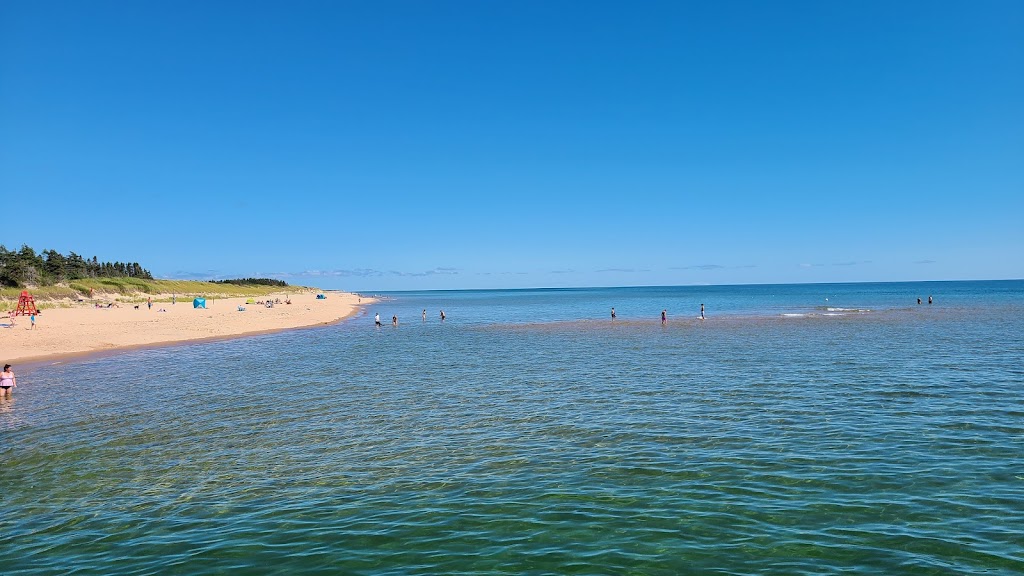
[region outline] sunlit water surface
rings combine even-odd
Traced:
[[[0,400],[0,574],[344,573],[353,574],[836,574],[1021,574],[1024,566],[1024,282],[395,293],[341,325],[227,341],[138,351],[23,370],[13,400]],[[373,328],[372,313],[379,311],[387,326]],[[915,304],[933,293],[937,304]],[[709,319],[696,319],[703,302]]]

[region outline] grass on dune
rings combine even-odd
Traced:
[[[178,301],[185,301],[195,297],[257,297],[275,293],[296,293],[310,290],[310,288],[298,286],[286,286],[237,285],[185,280],[146,280],[135,278],[94,278],[75,280],[66,285],[43,286],[27,288],[40,308],[58,307],[67,301],[88,300],[92,289],[94,298],[108,300],[112,298],[122,302],[136,302],[145,301],[152,295],[156,302],[170,302],[172,293],[177,296]],[[0,288],[0,310],[14,309],[23,288]]]

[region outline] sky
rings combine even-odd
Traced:
[[[36,2],[0,1],[0,236],[0,244],[140,263],[158,277],[198,279],[268,276],[303,285],[363,291],[494,288],[997,279],[1024,277],[1024,5],[1017,0],[966,2],[562,1]]]

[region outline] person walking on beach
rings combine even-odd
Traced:
[[[667,322],[667,310],[663,310],[661,313],[661,320],[662,324],[666,324]]]
[[[616,312],[614,307],[612,307],[611,310],[611,319],[616,319]]]
[[[34,329],[36,325],[36,314],[34,311],[30,316],[30,330],[34,330]]]
[[[150,296],[147,301],[147,306],[150,311],[152,307],[152,299]]]
[[[6,364],[3,369],[3,371],[0,375],[0,397],[5,396],[10,396],[14,387],[16,387],[16,378],[12,370],[12,366],[10,364]]]
[[[704,320],[705,318],[705,307],[703,303],[700,306],[700,316],[701,320]]]
[[[379,313],[375,313],[375,323],[376,327],[381,327],[381,323],[379,315]]]

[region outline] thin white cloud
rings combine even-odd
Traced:
[[[752,264],[744,265],[730,266],[718,264],[703,264],[699,265],[695,265],[671,267],[672,270],[691,270],[712,271],[726,269],[741,269],[754,268],[757,266]]]
[[[457,275],[461,272],[459,269],[447,267],[439,267],[427,271],[417,272],[389,271],[390,274],[402,277],[424,277],[438,275]]]
[[[296,277],[372,277],[381,276],[385,273],[372,269],[360,268],[362,269],[309,270],[295,273],[286,273],[285,276]]]
[[[229,278],[232,276],[224,275],[218,270],[208,270],[203,272],[191,271],[183,271],[179,270],[172,273],[168,276],[168,279],[191,280],[216,280]]]
[[[701,270],[706,271],[723,269],[727,267],[719,264],[702,264],[700,265],[693,265],[676,267],[672,267],[671,269],[678,270]]]

